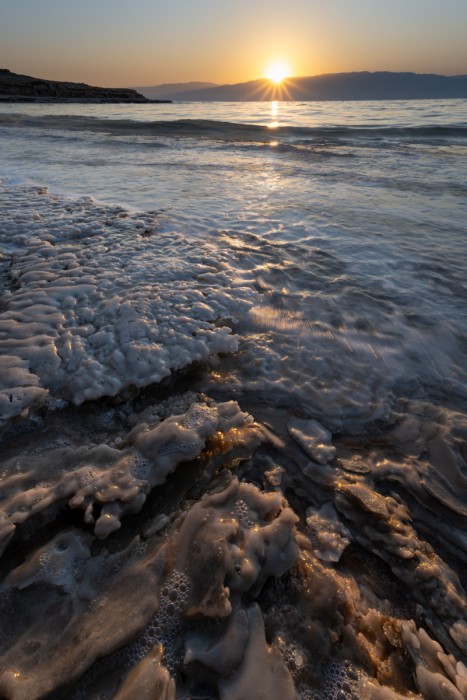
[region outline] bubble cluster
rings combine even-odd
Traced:
[[[153,467],[152,462],[139,454],[135,454],[132,458],[130,466],[131,471],[134,477],[141,480],[146,480],[150,474]]]
[[[251,513],[249,507],[243,499],[240,499],[235,502],[234,508],[234,512],[237,519],[240,525],[247,529],[251,529],[254,525],[254,521],[251,517]]]
[[[304,668],[308,661],[306,654],[300,646],[293,642],[288,642],[281,637],[277,640],[279,648],[290,672],[294,679]]]
[[[50,489],[53,485],[54,482],[52,481],[40,481],[39,483],[38,481],[36,488],[39,489]]]
[[[38,578],[65,589],[69,590],[73,584],[74,577],[78,569],[76,558],[71,554],[67,553],[68,545],[67,540],[54,542],[53,548],[47,550],[40,554],[39,559],[39,574]]]
[[[315,700],[360,700],[360,694],[359,690],[360,684],[360,675],[358,671],[350,662],[332,659],[327,662],[324,668],[324,681],[320,690],[309,698]]]
[[[183,659],[178,649],[177,640],[183,628],[182,616],[188,602],[189,588],[189,578],[182,573],[174,571],[163,586],[160,593],[160,604],[158,609],[139,638],[130,648],[130,661],[132,666],[139,661],[157,644],[161,643],[163,647],[163,663],[173,676]]]
[[[193,440],[195,441],[188,442],[184,441],[170,442],[162,446],[159,450],[158,454],[161,456],[165,456],[177,453],[191,453],[195,451],[198,452],[202,451],[204,447],[204,441],[200,440]]]
[[[163,586],[160,593],[160,606],[138,639],[128,647],[122,648],[97,661],[84,675],[76,685],[73,695],[73,700],[88,700],[90,686],[107,673],[121,667],[132,667],[144,658],[154,646],[160,643],[163,647],[163,663],[173,676],[182,662],[182,655],[178,648],[177,640],[183,630],[182,615],[187,605],[189,592],[189,579],[182,572],[174,571]]]
[[[217,422],[217,409],[214,407],[210,407],[205,404],[195,403],[197,404],[192,404],[183,419],[182,424],[183,427],[189,429],[196,429],[204,425],[206,421]]]
[[[86,486],[90,484],[95,480],[98,475],[98,473],[95,469],[89,468],[84,472],[80,475],[79,479],[82,486]]]

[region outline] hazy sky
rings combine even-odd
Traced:
[[[199,80],[223,83],[244,81],[264,76],[270,63],[280,59],[287,64],[291,75],[312,75],[327,72],[363,70],[406,70],[452,74],[467,73],[467,0],[78,0],[0,0],[0,66],[22,73],[54,79],[66,79],[110,86],[148,85]]]

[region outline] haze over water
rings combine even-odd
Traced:
[[[338,698],[461,698],[467,693],[466,560],[467,469],[466,304],[467,100],[409,102],[261,103],[197,103],[170,105],[0,105],[0,194],[3,278],[0,349],[9,364],[0,384],[6,452],[0,468],[7,487],[1,536],[5,541],[0,599],[7,622],[0,638],[3,668],[16,668],[24,686],[0,670],[0,693],[12,698],[55,697],[129,697],[148,679],[170,697],[250,700],[259,696],[327,700]],[[32,651],[23,645],[23,636],[39,641]],[[15,624],[18,609],[31,610]],[[40,615],[55,610],[43,627]],[[40,512],[41,538],[34,536]],[[97,633],[106,618],[106,636]]]

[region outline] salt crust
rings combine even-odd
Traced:
[[[457,700],[465,695],[466,668],[411,622],[392,621],[384,611],[385,602],[373,599],[364,585],[359,591],[347,572],[344,577],[333,567],[322,565],[313,557],[309,543],[304,550],[305,536],[298,537],[294,527],[297,519],[279,492],[263,493],[255,486],[232,479],[228,486],[205,496],[182,512],[172,526],[151,570],[160,574],[153,594],[159,598],[159,607],[138,641],[117,656],[123,665],[136,664],[118,691],[129,695],[133,688],[144,698],[148,684],[156,683],[162,697],[172,700],[173,685],[161,664],[174,673],[184,663],[184,675],[189,678],[195,663],[211,671],[211,681],[218,684],[219,697],[223,699],[258,697],[295,697],[294,683],[302,667],[310,666],[310,648],[301,646],[303,632],[292,620],[289,624],[285,651],[279,646],[273,632],[273,644],[266,643],[262,614],[258,607],[244,601],[255,599],[268,575],[279,577],[294,565],[298,550],[303,557],[309,551],[308,563],[300,564],[307,574],[300,587],[296,615],[308,625],[316,645],[320,638],[319,625],[330,624],[327,615],[335,615],[338,627],[330,633],[342,631],[344,623],[348,634],[357,633],[360,625],[359,644],[363,642],[362,631],[367,630],[369,653],[382,655],[374,658],[384,670],[388,641],[381,643],[383,628],[396,651],[401,648],[396,628],[402,629],[402,643],[412,660],[419,696]],[[83,561],[93,564],[89,556],[89,536],[62,533],[37,550],[29,564],[17,568],[4,583],[3,589],[27,591],[40,584],[60,589],[67,598],[88,600],[95,593],[96,580],[88,591]],[[371,528],[381,523],[384,548],[389,551],[397,535],[410,534],[406,528],[407,512],[396,511],[392,499],[365,494],[365,485],[343,484],[341,488],[346,497],[363,504],[354,519],[363,544]],[[298,697],[304,700],[342,700],[356,697],[362,700],[400,700],[400,694],[368,677],[362,686],[353,667],[338,662],[326,665],[324,686],[317,691],[297,689]],[[34,684],[36,675],[43,672],[23,650],[18,661],[10,654],[6,670],[0,676],[0,689],[14,700],[39,697]],[[185,627],[186,617],[198,620],[205,618],[224,619],[226,624],[214,627],[214,631],[190,632]],[[89,638],[97,656],[104,641],[97,633]],[[197,407],[185,421],[187,425],[200,424],[199,411]],[[415,542],[413,551],[433,558],[422,543]],[[106,601],[106,595],[95,603],[94,616]],[[400,577],[402,570],[391,561],[393,571]],[[61,648],[57,658],[66,659],[66,649]],[[28,673],[14,675],[25,664]],[[396,523],[394,532],[386,527],[388,522]],[[284,620],[290,620],[291,609],[284,612]],[[184,657],[179,658],[179,647],[184,648]],[[339,510],[343,509],[345,499],[340,499]],[[381,613],[370,608],[382,605]],[[70,630],[74,645],[77,633]],[[163,645],[162,657],[156,644]],[[375,545],[383,548],[381,537]]]
[[[406,411],[392,432],[390,437],[396,451],[406,459],[396,461],[391,455],[380,456],[375,462],[374,467],[380,477],[400,481],[414,493],[418,491],[424,498],[427,492],[446,507],[462,516],[467,518],[467,415],[446,406],[440,407],[423,400],[416,400],[408,403]],[[457,541],[453,542],[455,556],[464,556],[466,562],[467,544],[464,532],[458,532]],[[454,528],[450,526],[444,530],[446,540],[453,538]],[[441,520],[436,527],[445,528]],[[423,458],[428,455],[429,463]],[[459,553],[459,547],[465,551]]]
[[[322,465],[326,464],[336,456],[336,449],[332,444],[332,434],[327,430],[317,421],[312,419],[308,420],[302,420],[295,418],[290,420],[287,427],[290,434],[313,460]]]
[[[423,697],[446,700],[464,700],[467,696],[467,668],[462,662],[457,662],[453,656],[445,654],[439,643],[430,638],[423,628],[417,629],[414,621],[403,621],[402,626],[402,637],[407,649],[415,665],[417,685]]]
[[[175,370],[219,352],[231,352],[237,350],[237,339],[226,325],[218,323],[217,319],[234,318],[248,311],[256,294],[229,273],[228,253],[213,249],[202,243],[190,243],[180,235],[160,231],[156,213],[130,214],[120,207],[99,204],[91,198],[72,200],[50,195],[43,189],[26,186],[8,187],[0,183],[1,234],[4,251],[11,256],[10,287],[3,294],[0,318],[0,396],[1,424],[44,403],[48,392],[77,404],[104,396],[114,396],[128,386],[144,387],[165,377]]]
[[[130,672],[118,692],[113,696],[113,700],[175,700],[176,696],[175,687],[175,681],[171,678],[167,669],[161,664],[162,650],[162,645],[156,645]]]
[[[256,654],[255,669],[261,675],[262,690],[269,697],[274,674],[278,674],[277,682],[286,679],[279,688],[290,688],[290,676],[278,650],[272,651],[266,643],[261,613],[258,607],[244,607],[242,596],[247,593],[254,597],[258,594],[267,578],[281,576],[293,566],[298,553],[295,540],[295,525],[298,519],[280,494],[263,492],[253,485],[240,482],[233,476],[230,483],[218,493],[204,495],[201,500],[195,503],[175,522],[164,546],[165,556],[172,572],[161,586],[159,608],[136,643],[129,650],[130,659],[139,661],[155,644],[163,643],[163,662],[173,675],[182,662],[188,675],[194,661],[220,676],[221,697],[240,697],[237,685],[244,687],[252,671],[252,659]],[[213,631],[186,631],[183,624],[186,618],[198,620],[215,618],[219,623]],[[252,525],[246,524],[238,514],[238,502],[248,511]],[[177,644],[182,645],[183,640],[184,653],[177,661]]]
[[[2,495],[0,506],[0,553],[14,533],[16,527],[32,516],[67,502],[70,507],[85,510],[85,522],[94,525],[94,533],[101,540],[121,527],[121,519],[124,514],[138,512],[152,489],[164,482],[167,477],[181,462],[194,459],[203,451],[207,439],[218,432],[231,433],[230,444],[246,439],[248,425],[257,439],[252,417],[240,411],[237,402],[227,402],[222,404],[195,404],[184,414],[171,417],[154,425],[143,423],[134,428],[127,439],[131,446],[121,450],[102,445],[89,448],[51,450],[42,455],[29,458],[22,471],[17,471],[17,460],[6,464],[3,474]],[[100,512],[95,521],[94,511],[96,507]]]
[[[68,593],[73,595],[76,584],[76,579],[79,575],[83,562],[90,558],[91,554],[90,550],[91,536],[70,530],[54,537],[45,545],[38,548],[24,564],[13,570],[2,586],[2,591],[12,587],[22,590],[34,584],[43,583],[62,589]]]
[[[420,538],[412,524],[408,508],[393,498],[379,494],[363,483],[339,483],[339,490],[334,501],[337,511],[345,517],[354,527],[353,533],[355,540],[387,562],[396,576],[412,591],[414,598],[424,607],[426,618],[426,625],[431,628],[444,645],[450,647],[453,641],[463,655],[467,654],[467,634],[465,594],[456,572],[439,557],[428,543]]]
[[[249,638],[243,662],[239,671],[230,678],[220,683],[220,694],[221,700],[243,700],[254,697],[275,700],[294,700],[296,695],[293,681],[281,654],[276,648],[267,646],[265,635],[263,619],[259,607],[255,605],[248,609],[248,616]]]
[[[287,505],[281,493],[264,493],[251,484],[240,483],[234,478],[228,488],[211,495],[206,494],[196,502],[179,522],[177,531],[170,548],[173,558],[173,569],[184,571],[193,584],[187,611],[188,616],[226,617],[231,614],[233,607],[232,598],[236,599],[247,591],[253,595],[260,590],[269,576],[279,577],[289,570],[296,558],[297,552],[294,536],[294,526],[299,519]],[[239,514],[238,502],[248,514],[249,523]],[[204,576],[206,571],[210,572],[209,577]]]
[[[15,700],[31,700],[46,697],[56,688],[77,678],[99,657],[109,655],[116,647],[128,644],[143,627],[157,602],[157,576],[137,554],[133,542],[125,550],[112,553],[103,548],[90,554],[91,537],[75,529],[61,533],[45,548],[39,548],[32,556],[32,563],[17,568],[1,583],[0,604],[6,601],[2,611],[0,677],[0,695]],[[47,571],[48,565],[44,566],[42,554],[53,549],[63,550],[64,545],[68,545],[69,553]]]
[[[229,619],[227,627],[220,637],[206,634],[191,632],[186,635],[184,663],[186,665],[196,661],[220,675],[225,676],[230,675],[241,663],[249,637],[248,613],[241,608],[232,613]]]
[[[121,657],[121,663],[138,664],[130,674],[131,679],[137,680],[142,662],[156,645],[163,644],[163,664],[174,676],[183,663],[188,677],[195,663],[212,671],[217,679],[221,698],[245,698],[246,688],[253,687],[263,697],[295,697],[292,679],[279,652],[266,643],[261,612],[257,605],[244,608],[241,595],[257,596],[268,576],[280,577],[293,566],[297,556],[295,525],[298,519],[280,494],[265,494],[252,484],[241,483],[233,476],[229,484],[217,493],[204,495],[201,500],[193,504],[175,522],[159,555],[170,567],[171,573],[161,581],[159,589],[159,607],[139,638]],[[194,632],[186,629],[186,618],[193,619],[216,618],[218,622],[213,631]],[[252,522],[246,524],[237,507],[240,502]],[[252,673],[259,675],[254,686],[250,685]]]
[[[263,492],[252,484],[242,483],[233,477],[221,491],[205,495],[179,516],[158,548],[142,569],[142,561],[132,575],[159,576],[150,598],[159,601],[157,609],[138,639],[127,647],[115,652],[114,662],[123,667],[133,666],[115,697],[125,699],[134,691],[140,697],[159,697],[146,694],[155,683],[162,697],[173,698],[174,687],[167,670],[174,675],[182,662],[188,675],[193,661],[215,672],[221,699],[245,698],[248,687],[259,691],[258,697],[293,698],[295,694],[292,678],[278,649],[266,643],[262,615],[258,606],[244,603],[243,595],[255,600],[268,576],[280,577],[294,565],[298,553],[295,537],[297,518],[281,494]],[[121,555],[105,553],[91,558],[89,543],[93,536],[72,531],[58,535],[46,545],[37,549],[30,560],[13,571],[3,584],[0,594],[15,590],[22,596],[39,584],[56,591],[56,606],[74,612],[59,640],[43,625],[33,625],[34,636],[42,642],[34,647],[33,658],[23,649],[21,641],[1,658],[8,671],[0,672],[0,691],[17,700],[41,697],[67,677],[67,654],[76,655],[77,630],[90,623],[109,606],[117,614],[112,592],[100,578]],[[188,632],[186,619],[225,619],[213,634]],[[109,630],[103,635],[97,630],[86,640],[86,657],[97,658],[108,643]],[[90,697],[88,692],[98,677],[91,673],[76,697]],[[252,524],[237,515],[239,502]],[[44,674],[39,659],[49,659],[48,673]],[[103,673],[112,669],[112,659],[102,662]],[[180,645],[185,648],[184,659],[179,654]],[[258,676],[252,686],[253,674]]]
[[[317,510],[311,507],[306,510],[306,518],[307,528],[310,533],[315,553],[318,558],[324,561],[338,562],[344,550],[352,539],[350,531],[346,528],[340,520],[334,507],[330,501]]]

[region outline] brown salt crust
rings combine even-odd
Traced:
[[[242,607],[233,612],[219,633],[213,635],[206,632],[189,632],[185,638],[185,649],[184,664],[187,665],[196,661],[221,676],[229,676],[242,662],[249,636],[248,617],[247,613]]]
[[[160,592],[174,570],[181,570],[191,584],[186,614],[200,616],[225,615],[230,613],[229,596],[249,592],[252,596],[268,576],[280,576],[292,566],[296,556],[294,528],[297,519],[279,493],[264,494],[255,486],[239,483],[234,479],[224,492],[205,496],[176,521],[163,541],[149,541],[142,551],[133,549],[111,555],[104,550],[92,557],[88,544],[92,537],[76,531],[61,534],[32,553],[27,562],[11,572],[3,584],[2,592],[13,596],[13,610],[24,610],[24,617],[12,621],[1,662],[0,693],[15,700],[38,698],[76,679],[99,657],[106,656],[134,639],[157,609]],[[217,568],[213,578],[219,582],[219,588],[206,587],[206,570],[212,560]],[[143,645],[137,641],[130,647],[137,655],[150,644],[151,634]]]
[[[452,634],[452,628],[458,621],[467,619],[467,606],[464,592],[457,575],[434,551],[428,543],[420,539],[410,523],[411,519],[407,508],[390,497],[384,497],[362,484],[341,484],[340,490],[335,499],[336,508],[354,525],[354,536],[364,547],[369,549],[389,564],[394,574],[411,590],[415,600],[419,602],[426,611],[432,611],[427,617],[427,624],[448,650],[457,647],[463,654],[467,653],[467,625],[456,634]]]
[[[417,626],[423,618],[423,614],[428,613],[427,624],[432,625],[433,633],[442,641],[444,648],[454,653],[448,656],[439,646],[433,646],[437,661],[434,666],[430,655],[404,659],[403,650],[410,644],[416,649],[417,641],[403,641],[401,632],[403,621],[394,617],[394,611],[391,604],[385,599],[385,585],[376,586],[370,591],[371,582],[363,569],[352,576],[345,568],[348,557],[344,556],[341,562],[325,564],[316,560],[309,541],[305,544],[303,536],[294,535],[294,539],[300,542],[300,560],[297,566],[292,568],[292,581],[297,569],[306,568],[309,573],[300,583],[295,592],[289,590],[284,600],[296,608],[297,616],[287,625],[280,613],[280,608],[264,612],[268,632],[267,639],[287,659],[295,656],[290,650],[293,644],[297,644],[298,658],[307,658],[299,674],[298,669],[292,669],[292,660],[287,662],[295,683],[300,682],[300,689],[307,678],[311,681],[315,671],[317,676],[322,668],[319,662],[312,671],[312,660],[316,658],[323,662],[338,651],[339,658],[349,658],[376,677],[367,679],[367,685],[371,692],[370,698],[397,698],[399,693],[403,693],[402,697],[418,697],[411,676],[426,688],[434,687],[449,688],[446,679],[453,685],[453,668],[460,679],[464,677],[458,651],[452,640],[461,648],[465,632],[463,625],[464,616],[460,616],[449,626],[449,636],[444,635],[440,620],[445,616],[444,623],[450,624],[445,606],[439,606],[439,619],[435,617],[436,609],[430,610],[426,605],[427,595],[439,596],[438,587],[444,585],[445,571],[448,577],[445,589],[450,590],[450,570],[439,557],[433,559],[433,551],[418,534],[415,544],[415,558],[404,559],[408,541],[413,539],[415,531],[410,522],[411,514],[407,507],[393,498],[384,497],[372,491],[371,477],[342,473],[337,466],[325,469],[306,460],[302,454],[300,464],[304,472],[303,462],[307,468],[307,480],[300,483],[308,503],[317,490],[315,483],[328,485],[328,501],[331,497],[355,539],[381,559],[388,562],[396,575],[407,585],[407,576],[412,576],[411,582],[407,587],[409,598],[420,601]],[[34,666],[42,663],[41,674],[51,666],[55,680],[57,646],[44,650],[41,661],[37,662],[38,652],[35,648],[39,626],[25,620],[32,610],[42,619],[47,621],[50,639],[45,635],[48,643],[58,638],[61,630],[60,606],[65,609],[63,598],[77,611],[82,601],[87,599],[85,581],[95,590],[103,590],[103,598],[99,592],[100,602],[105,608],[109,618],[113,617],[113,607],[122,617],[133,614],[133,607],[129,613],[123,602],[120,609],[112,596],[118,600],[126,595],[124,590],[117,590],[120,584],[115,580],[111,587],[113,593],[111,597],[107,594],[109,582],[93,581],[94,569],[99,567],[92,557],[88,567],[84,562],[79,566],[83,581],[73,583],[73,594],[70,598],[69,577],[63,576],[55,559],[46,556],[44,561],[52,564],[52,573],[47,579],[40,570],[41,555],[47,554],[47,548],[32,553],[31,562],[37,562],[36,570],[32,564],[13,572],[6,587],[2,610],[2,618],[6,619],[5,610],[21,610],[13,624],[19,628],[18,632],[7,631],[6,643],[15,649],[9,656],[11,669],[18,656],[23,659],[23,668],[19,671],[21,675],[35,673],[41,687],[47,687],[39,676],[39,670],[33,671]],[[233,504],[227,499],[226,508],[211,503],[206,512],[207,521],[213,524],[212,533],[207,529],[206,537],[196,527],[197,518],[193,519],[185,533],[194,532],[191,551],[199,545],[200,561],[205,563],[196,572],[196,566],[191,566],[190,575],[196,584],[196,590],[191,592],[190,606],[204,606],[206,588],[199,580],[209,568],[210,560],[203,553],[204,546],[212,550],[219,544],[215,536],[220,523],[227,526],[231,520],[239,528],[234,538],[223,551],[224,563],[228,561],[229,550],[237,555],[240,542],[245,561],[249,559],[252,530],[258,525],[259,509],[251,499],[247,490],[238,492],[238,497]],[[148,614],[139,617],[141,625],[135,633],[136,637],[157,606],[158,592],[172,570],[180,529],[190,513],[188,509],[186,516],[181,515],[176,525],[170,528],[167,544],[163,549],[157,548],[159,559],[149,540],[147,554],[142,553],[151,569],[157,569],[157,574],[150,589],[140,590],[141,602],[134,596],[130,601],[136,611],[144,604]],[[81,623],[75,627],[75,638],[79,640],[78,644],[85,644],[86,633],[94,650],[87,659],[95,659],[105,647],[92,631],[92,621],[88,620],[83,638]],[[415,577],[413,565],[424,565],[416,559],[421,553],[431,567],[438,566],[438,578],[435,587],[429,576],[423,584],[420,570]],[[230,441],[224,442],[224,448],[244,439],[248,440],[255,428],[252,423],[243,428],[233,427]],[[236,591],[234,585],[229,587],[229,597],[234,609],[238,611],[239,595],[246,595],[250,599],[258,595],[255,581],[243,594]],[[102,563],[101,572],[105,581],[105,573],[119,562],[119,557],[106,559],[107,564]],[[60,683],[64,683],[74,678],[75,666],[63,670]],[[9,674],[5,673],[2,682],[5,688],[21,686],[19,678],[17,686]],[[265,515],[256,542],[266,540],[264,526],[271,524]],[[115,634],[110,650],[121,646],[124,631],[120,630],[120,634]],[[88,616],[95,615],[98,626],[104,618],[97,614],[98,607],[94,603]],[[208,636],[201,641],[192,643],[205,649],[211,646]],[[289,474],[285,473],[281,482],[283,489],[290,483]],[[195,618],[203,620],[210,609],[207,605],[206,611],[196,613]],[[211,637],[212,644],[222,642],[222,637],[216,634]],[[283,649],[276,639],[282,634],[287,646]],[[150,421],[142,431],[150,433],[155,427]],[[308,632],[299,629],[304,620],[310,625]],[[197,410],[190,420],[199,426]],[[47,620],[48,616],[55,616],[55,629]],[[33,697],[33,682],[28,681],[28,692]],[[65,639],[64,654],[68,654],[70,642]],[[399,567],[407,569],[405,578],[397,571]],[[257,578],[259,589],[263,585],[261,571]],[[296,455],[302,450],[289,450],[288,455]],[[274,495],[282,498],[278,484]],[[58,557],[58,563],[66,561],[61,552]],[[187,556],[196,559],[196,552],[190,551]],[[236,560],[241,570],[246,562]],[[128,588],[129,577],[121,579]],[[226,616],[226,630],[232,617]],[[185,670],[189,677],[191,672],[188,664]],[[12,469],[12,476],[22,476]],[[220,493],[211,493],[212,497],[220,497]],[[148,600],[148,590],[151,590],[151,601]],[[211,421],[209,410],[205,419]],[[246,577],[242,577],[244,586],[248,581]],[[258,501],[264,501],[259,491]],[[83,542],[76,550],[79,555]],[[88,610],[84,610],[83,617],[87,617]],[[220,491],[220,480],[215,488]],[[74,653],[69,655],[74,664]],[[153,422],[159,424],[156,414]],[[233,582],[237,573],[234,567]],[[141,465],[144,471],[145,465],[144,459]],[[81,668],[79,658],[76,667]],[[260,596],[259,601],[263,607],[263,600]],[[0,667],[5,669],[1,658]],[[16,697],[16,689],[11,696]],[[305,696],[316,699],[314,695]],[[297,479],[300,472],[296,469]]]
[[[378,680],[367,678],[362,678],[361,685],[361,695],[359,700],[425,700],[419,694],[409,693],[400,694],[391,688],[379,685]]]
[[[241,412],[235,401],[217,405],[195,404],[185,414],[169,418],[153,427],[147,424],[140,425],[130,433],[129,442],[134,445],[133,449],[120,450],[104,445],[87,448],[53,450],[24,461],[18,473],[16,459],[4,464],[4,476],[0,506],[0,543],[4,548],[13,535],[16,528],[32,516],[43,514],[51,520],[58,509],[64,502],[72,509],[83,509],[85,522],[93,525],[97,537],[102,540],[121,527],[121,517],[126,514],[139,512],[151,490],[165,481],[181,462],[192,460],[202,452],[209,437],[223,431],[230,434],[228,449],[236,442],[242,444],[243,429],[254,422],[250,415]],[[96,508],[101,510],[96,520],[94,514]]]
[[[352,531],[363,545],[392,566],[394,552],[399,560],[399,565],[394,572],[407,587],[407,596],[422,603],[419,609],[421,616],[428,614],[426,622],[447,649],[452,650],[457,658],[464,652],[466,630],[463,621],[465,617],[465,596],[456,574],[410,526],[410,511],[401,503],[372,492],[371,477],[350,474],[346,476],[337,468],[324,479],[322,470],[313,463],[306,465],[289,447],[286,454],[302,467],[302,471],[312,482],[332,488],[334,503],[347,498],[352,500],[345,509],[338,508],[347,519]],[[400,465],[402,483],[404,469],[415,495],[420,491],[420,480],[417,485],[415,466],[421,471],[427,467],[423,461],[418,465],[406,462]],[[395,663],[394,650],[386,672],[385,662],[374,655],[374,662],[382,682],[392,684],[395,677],[389,666]],[[410,671],[404,671],[404,660],[399,658],[398,687],[401,693],[407,685]],[[293,490],[308,500],[313,496],[311,488],[307,488],[294,476],[293,481]],[[370,524],[380,533],[372,546],[362,534]],[[451,535],[462,547],[464,542],[462,532],[454,529]],[[379,696],[392,697],[388,688],[373,690]],[[381,606],[385,602],[372,595],[372,605]],[[363,594],[364,586],[359,582],[357,590],[359,596]],[[385,616],[391,613],[391,606],[386,602]],[[429,434],[436,434],[437,427],[432,425]],[[363,456],[371,466],[373,456]],[[388,624],[382,616],[382,625],[388,630]],[[290,488],[290,473],[287,473],[287,482]],[[438,525],[437,520],[431,520],[431,526]],[[384,585],[377,595],[384,595]],[[386,639],[386,633],[381,633],[382,639]],[[409,696],[418,696],[414,690]],[[444,623],[446,630],[440,620],[445,616]],[[423,561],[417,561],[420,554]],[[364,595],[368,599],[368,589]],[[430,570],[433,577],[430,581]],[[430,602],[427,608],[427,597]]]
[[[169,556],[172,562],[171,568],[184,572],[192,583],[187,616],[226,617],[232,613],[231,594],[239,595],[249,591],[255,596],[269,576],[281,577],[293,564],[297,554],[294,536],[294,526],[298,519],[279,493],[264,493],[251,484],[240,483],[233,477],[231,484],[221,492],[204,496],[192,506],[188,512],[177,521],[175,536],[169,539]],[[243,501],[248,508],[253,524],[251,528],[239,519],[235,506],[238,501]],[[202,575],[206,571],[210,572],[209,577]]]
[[[142,559],[132,545],[127,551],[111,555],[104,550],[101,554],[78,560],[78,566],[67,573],[65,579],[69,582],[66,587],[49,577],[43,581],[33,580],[29,566],[10,575],[11,585],[2,586],[10,592],[11,608],[8,636],[3,645],[0,660],[0,695],[15,700],[34,700],[42,697],[78,678],[98,657],[104,657],[132,640],[144,626],[157,605],[158,582],[161,575],[161,564],[156,560],[151,563]],[[72,536],[81,539],[81,532]],[[40,555],[32,560],[39,562]]]
[[[162,645],[157,645],[135,666],[131,669],[117,693],[113,696],[113,700],[175,700],[176,694],[175,681],[171,678],[169,673],[166,668],[162,665]]]
[[[417,685],[424,698],[442,698],[446,700],[462,700],[467,697],[467,667],[461,662],[457,662],[454,656],[446,654],[438,643],[429,637],[424,629],[417,629],[414,621],[407,621],[402,624],[402,638],[405,644],[405,648],[412,658],[416,666],[416,673]]]
[[[328,699],[328,691],[320,690],[320,679],[324,661],[337,652],[339,658],[349,659],[365,670],[357,696],[361,700],[395,700],[402,697],[421,698],[414,685],[413,678],[420,676],[424,683],[439,684],[439,688],[450,688],[450,682],[463,692],[467,669],[452,655],[446,655],[438,643],[430,641],[431,653],[436,660],[437,679],[428,675],[434,670],[425,651],[425,656],[407,656],[408,643],[406,630],[415,629],[414,623],[398,619],[391,614],[392,607],[389,602],[377,597],[363,585],[364,572],[358,574],[358,579],[346,571],[337,571],[335,565],[317,561],[307,538],[297,534],[300,555],[298,563],[292,573],[293,588],[288,590],[285,601],[277,601],[266,613],[268,637],[274,637],[286,659],[292,654],[288,664],[297,688],[308,688],[303,696],[312,700]],[[294,654],[288,650],[297,645],[299,665],[294,662]],[[336,686],[331,697],[341,697]],[[415,640],[411,645],[417,650],[421,645]],[[421,638],[429,639],[425,631],[420,630]],[[441,698],[438,692],[435,696],[427,693],[426,697]],[[294,602],[288,609],[287,601]]]
[[[286,652],[294,645],[301,651],[302,661],[300,668],[290,659],[288,666],[297,684],[317,688],[322,677],[322,667],[330,655],[334,642],[342,636],[343,617],[339,609],[342,604],[338,597],[338,578],[324,570],[311,554],[307,555],[300,545],[300,557],[292,576],[292,586],[287,597],[278,595],[273,596],[273,603],[264,614],[268,637],[287,659]]]
[[[201,619],[228,615],[230,611],[229,595],[237,601],[240,590],[254,596],[252,584],[261,585],[264,577],[282,575],[295,561],[294,523],[298,520],[287,507],[282,497],[277,494],[264,494],[258,488],[248,484],[242,484],[232,477],[232,482],[222,492],[204,496],[201,501],[193,504],[173,524],[157,557],[162,575],[159,581],[160,606],[138,639],[128,650],[128,658],[140,658],[156,643],[164,640],[164,662],[174,672],[176,668],[177,647],[170,630],[175,631],[180,644],[184,617]],[[190,676],[190,665],[194,660],[225,676],[239,668],[244,654],[246,612],[238,608],[222,628],[216,628],[214,635],[187,633],[186,673]],[[233,569],[238,568],[237,579],[241,579],[241,573],[245,563],[250,571],[246,580],[235,585],[234,589],[225,588],[215,589],[211,579],[229,582]],[[253,525],[246,523],[235,507],[240,500],[247,508]],[[183,595],[176,593],[178,579],[185,581]],[[251,529],[255,531],[253,542],[246,536]],[[238,531],[234,540],[228,538],[234,528]],[[220,572],[220,576],[213,570],[214,565]],[[275,533],[279,536],[274,540],[270,535]],[[209,598],[205,598],[207,582]],[[250,568],[255,568],[253,579]],[[230,523],[226,531],[223,526]],[[224,608],[227,601],[229,609]]]
[[[273,700],[295,700],[296,695],[293,681],[281,654],[276,648],[268,646],[265,636],[263,619],[258,605],[254,605],[247,610],[248,620],[248,641],[245,651],[243,662],[238,671],[225,680],[219,681],[220,700],[242,700],[254,696],[258,698],[264,697]]]
[[[425,497],[427,492],[449,509],[465,517],[467,512],[467,419],[464,414],[446,407],[437,407],[422,401],[408,403],[406,414],[389,436],[396,452],[411,458],[398,465],[393,460],[386,464],[382,458],[376,466],[381,477],[387,473],[393,476],[399,474],[402,482],[410,484],[411,491],[418,492]]]
[[[324,561],[331,561],[338,562],[343,552],[351,540],[351,533],[343,524],[339,519],[332,503],[328,501],[318,510],[309,507],[306,512],[306,520],[307,528],[311,536],[316,556]]]

